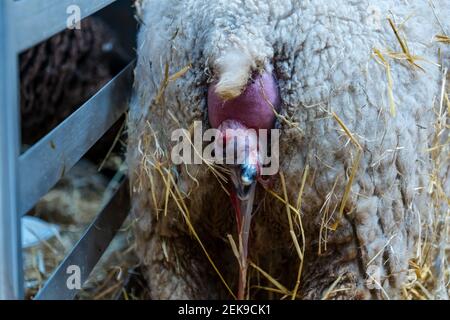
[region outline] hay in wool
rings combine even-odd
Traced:
[[[130,107],[128,159],[130,170],[137,247],[153,299],[232,298],[237,287],[237,265],[229,237],[236,238],[231,205],[224,188],[228,175],[207,161],[202,165],[173,165],[170,160],[172,130],[180,128],[192,129],[195,120],[203,121],[206,129],[206,93],[208,84],[215,80],[223,81],[222,96],[234,96],[245,84],[252,72],[269,63],[278,78],[282,101],[281,116],[290,121],[280,121],[280,175],[273,177],[270,188],[258,187],[251,239],[247,298],[353,299],[446,298],[448,274],[445,270],[448,227],[449,166],[448,161],[448,88],[443,81],[449,63],[450,51],[444,37],[450,29],[445,12],[450,12],[450,3],[446,1],[340,1],[168,1],[163,3],[145,0],[139,3],[142,24],[138,40],[138,58],[133,96]],[[236,51],[243,54],[234,61]],[[178,74],[176,81],[166,80]]]

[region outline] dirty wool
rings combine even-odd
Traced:
[[[134,90],[128,118],[128,161],[130,170],[132,203],[137,249],[153,299],[191,299],[234,298],[238,283],[237,238],[233,211],[227,191],[228,173],[207,159],[200,165],[173,165],[170,155],[175,142],[171,141],[171,131],[182,128],[192,133],[194,121],[201,121],[207,129],[207,89],[215,81],[221,97],[230,98],[238,96],[254,73],[270,64],[277,79],[282,102],[276,125],[280,130],[280,171],[264,186],[257,186],[249,249],[246,297],[280,299],[354,299],[447,298],[445,247],[448,228],[448,206],[449,182],[447,113],[449,106],[446,70],[449,66],[450,46],[442,40],[450,31],[450,2],[446,0],[390,1],[385,0],[367,1],[264,1],[144,0],[137,3],[141,24],[138,40]],[[431,286],[415,285],[425,274],[433,274]]]

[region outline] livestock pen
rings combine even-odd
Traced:
[[[0,163],[0,299],[23,299],[24,293],[21,224],[22,217],[62,178],[126,111],[132,82],[133,61],[130,63],[92,97],[49,133],[23,153],[21,153],[19,83],[19,54],[69,27],[70,14],[77,14],[78,8],[81,20],[115,4],[116,0],[46,0],[42,1],[24,0],[5,0],[0,2]],[[73,265],[80,266],[81,279],[86,279],[126,217],[129,205],[127,186],[127,179],[123,176],[120,183],[108,202],[87,229],[82,237],[37,295],[35,299],[72,299],[78,290],[71,290],[65,285],[68,268]],[[125,7],[123,1],[118,1],[122,7],[109,12],[109,19],[114,20],[121,17],[116,13]],[[133,34],[126,34],[126,37],[134,38]],[[131,3],[127,2],[127,7],[131,10]]]
[[[0,299],[80,299],[93,288],[101,292],[86,299],[212,300],[217,299],[257,300],[362,299],[448,299],[449,289],[449,125],[450,3],[446,0],[398,1],[210,0],[3,0],[0,9]],[[129,255],[105,272],[114,284],[90,282],[111,252],[115,255],[123,250]],[[141,295],[122,287],[135,275],[146,294]],[[130,257],[130,267],[122,265]]]

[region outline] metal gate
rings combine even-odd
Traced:
[[[57,127],[23,154],[20,154],[20,120],[18,57],[19,53],[67,28],[67,8],[72,5],[77,5],[81,10],[81,18],[86,18],[117,0],[0,0],[0,6],[0,299],[22,299],[24,295],[21,238],[21,217],[39,201],[58,181],[126,111],[132,80],[133,62],[129,65],[82,106]],[[101,211],[88,228],[83,236],[56,270],[35,299],[73,299],[78,291],[66,288],[67,266],[76,265],[80,267],[82,280],[85,280],[107,247],[128,214],[129,206],[127,179],[124,178],[106,206]]]

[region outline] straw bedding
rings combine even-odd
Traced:
[[[205,105],[207,84],[216,79],[235,81],[230,91],[242,87],[252,71],[270,62],[279,80],[283,108],[277,122],[281,130],[280,153],[280,172],[266,188],[258,186],[251,238],[247,297],[251,298],[356,299],[447,298],[447,261],[449,172],[448,157],[448,90],[446,75],[450,53],[448,42],[450,3],[446,1],[350,1],[217,1],[169,1],[162,3],[148,0],[137,3],[142,25],[138,40],[138,59],[133,97],[130,109],[128,159],[130,169],[137,249],[154,299],[207,298],[233,298],[235,294],[238,266],[233,248],[235,233],[232,210],[226,190],[226,173],[206,159],[203,165],[174,166],[170,160],[172,130],[184,127],[192,132],[194,120],[201,120],[207,128]],[[229,80],[234,61],[223,57],[235,51],[241,52],[237,74]]]

